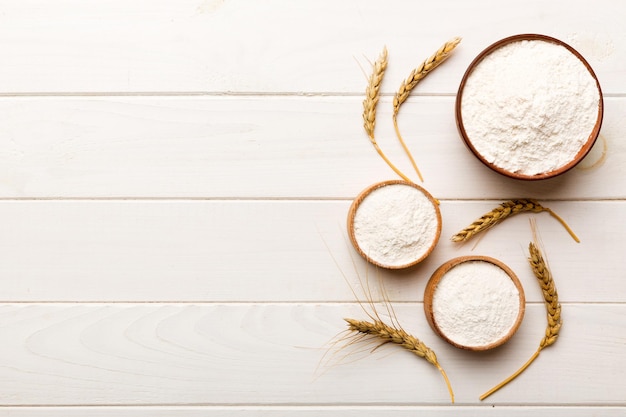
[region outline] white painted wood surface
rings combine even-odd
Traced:
[[[626,274],[623,261],[626,199],[626,85],[626,5],[611,1],[439,2],[315,1],[80,1],[0,0],[0,251],[0,416],[326,416],[449,415],[626,416]],[[554,36],[571,44],[585,56],[598,75],[606,99],[601,139],[583,164],[560,178],[537,183],[512,181],[487,170],[465,149],[457,134],[453,113],[456,88],[468,64],[484,47],[505,36],[528,31]],[[441,377],[431,365],[391,346],[364,355],[348,348],[326,363],[328,342],[344,329],[343,317],[364,317],[351,291],[370,270],[346,243],[345,220],[351,199],[367,185],[395,177],[372,148],[361,128],[361,103],[370,61],[387,45],[391,56],[378,115],[379,144],[405,172],[411,171],[391,128],[391,95],[414,67],[454,35],[464,39],[451,58],[420,84],[401,110],[399,123],[425,177],[424,186],[440,199],[444,222],[442,238],[433,255],[411,271],[380,273],[402,324],[436,351],[454,386],[458,402],[451,406]],[[527,292],[527,314],[518,334],[501,349],[480,354],[461,351],[440,340],[428,327],[422,309],[423,290],[430,275],[446,259],[473,253],[496,257],[515,269]],[[505,199],[535,197],[562,215],[582,240],[578,245],[548,213],[535,215],[563,304],[564,327],[560,338],[517,380],[482,403],[477,396],[519,367],[536,350],[546,322],[541,293],[525,260],[531,235],[527,215],[517,216],[488,232],[478,244],[454,245],[448,237]]]

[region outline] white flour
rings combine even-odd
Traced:
[[[405,184],[394,184],[381,187],[369,193],[360,204],[354,218],[354,236],[359,246],[371,259],[380,264],[395,267],[404,266],[421,258],[433,244],[437,236],[438,226],[438,217],[433,202],[420,190]]]
[[[499,267],[491,263],[483,261],[466,261],[455,266],[446,273],[440,281],[435,289],[432,302],[434,319],[442,333],[452,341],[460,345],[471,347],[479,347],[494,343],[506,335],[513,326],[518,316],[520,308],[520,296],[517,288],[506,272]]]
[[[507,171],[527,175],[534,175],[553,171],[571,162],[590,136],[598,117],[600,94],[595,80],[590,72],[578,58],[563,46],[547,41],[534,40],[512,42],[493,51],[480,62],[468,77],[461,98],[462,122],[469,139],[477,151],[489,162]]]

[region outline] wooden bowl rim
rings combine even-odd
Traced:
[[[462,78],[456,95],[455,110],[455,115],[457,127],[461,137],[465,144],[474,155],[485,165],[494,171],[505,176],[515,179],[530,181],[548,179],[562,174],[568,171],[577,165],[590,151],[594,145],[599,135],[603,119],[604,109],[602,90],[598,79],[594,71],[588,62],[578,51],[568,44],[556,38],[545,35],[532,33],[528,33],[510,36],[499,40],[490,45],[477,55],[468,67]],[[595,81],[599,94],[599,99],[598,114],[596,122],[587,140],[576,155],[572,161],[552,171],[541,173],[534,175],[529,175],[512,172],[497,166],[486,160],[475,148],[468,137],[462,121],[461,105],[463,92],[467,80],[475,68],[484,58],[497,49],[512,42],[522,41],[525,40],[537,40],[554,43],[565,47],[583,63]]]
[[[366,260],[370,263],[379,267],[393,270],[406,269],[416,265],[428,257],[437,245],[440,238],[442,227],[442,218],[438,202],[426,189],[414,183],[402,180],[387,180],[370,185],[360,192],[353,201],[349,209],[347,219],[347,229],[350,241],[357,252]],[[373,259],[361,248],[356,238],[354,228],[354,220],[357,210],[364,199],[375,190],[389,185],[404,185],[413,187],[423,193],[432,204],[435,210],[437,225],[435,236],[431,245],[420,257],[406,264],[400,265],[387,265]]]
[[[443,264],[433,273],[426,286],[424,296],[424,308],[427,321],[433,330],[442,338],[450,344],[458,348],[473,351],[486,351],[500,346],[510,340],[517,331],[522,323],[525,312],[525,294],[521,282],[513,270],[501,261],[492,257],[476,255],[478,256],[463,256],[451,259]],[[514,324],[504,336],[498,340],[483,346],[468,346],[460,344],[452,340],[440,330],[435,319],[433,309],[433,300],[436,289],[439,283],[446,273],[459,264],[473,261],[481,261],[488,262],[497,266],[504,270],[512,281],[518,290],[519,296],[519,310],[518,315]]]

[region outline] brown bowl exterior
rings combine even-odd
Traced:
[[[441,235],[442,223],[442,218],[438,203],[431,194],[422,187],[416,184],[402,180],[388,180],[371,185],[362,191],[353,201],[348,211],[347,226],[348,235],[353,246],[358,253],[366,260],[374,265],[383,268],[396,270],[409,268],[423,261],[433,250],[437,244]],[[401,265],[389,265],[383,264],[369,257],[359,245],[355,236],[354,225],[354,218],[361,202],[373,191],[382,187],[399,184],[414,187],[420,191],[430,200],[434,207],[437,218],[437,229],[435,238],[426,252],[419,258],[407,264]]]
[[[525,295],[521,283],[515,273],[506,265],[500,261],[494,258],[486,256],[462,256],[450,260],[443,264],[434,272],[426,286],[424,296],[424,307],[426,318],[432,329],[443,339],[455,347],[472,351],[486,351],[500,346],[505,343],[515,334],[522,322],[525,312]],[[465,346],[457,343],[449,339],[441,330],[438,326],[433,311],[433,300],[438,284],[448,271],[459,264],[470,261],[482,261],[491,263],[503,269],[511,279],[518,290],[520,299],[519,312],[516,321],[507,334],[499,340],[490,344],[482,346]]]
[[[578,164],[589,152],[595,143],[600,131],[603,119],[603,94],[597,76],[589,64],[581,54],[569,45],[558,39],[544,35],[536,34],[519,34],[502,39],[489,46],[480,53],[470,64],[462,78],[456,97],[455,110],[455,116],[458,131],[465,144],[474,155],[485,165],[494,171],[511,178],[523,180],[539,180],[551,178],[562,174],[568,171]],[[488,55],[498,48],[510,43],[524,40],[538,40],[555,43],[566,48],[582,62],[588,70],[594,79],[599,93],[599,104],[597,120],[595,125],[587,141],[581,148],[573,160],[567,164],[555,170],[535,175],[525,175],[509,171],[496,166],[489,162],[475,149],[467,135],[463,122],[461,107],[463,91],[467,80],[476,66]]]

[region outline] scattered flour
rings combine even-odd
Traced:
[[[410,264],[422,258],[435,243],[438,237],[439,219],[434,203],[419,189],[407,184],[392,184],[377,188],[365,197],[356,210],[353,223],[355,239],[362,251],[374,261],[383,266],[400,267]]]
[[[484,58],[472,71],[466,80],[461,99],[462,122],[468,138],[476,150],[487,161],[507,171],[530,176],[553,171],[566,165],[573,160],[583,145],[587,142],[597,120],[600,101],[600,93],[594,78],[581,60],[562,45],[542,40],[523,40],[509,43],[495,50]]]
[[[449,339],[459,345],[470,347],[480,347],[494,343],[506,335],[514,325],[520,310],[520,293],[511,279],[503,269],[489,262],[477,260],[463,262],[450,269],[440,280],[434,292],[432,302],[434,319],[441,332]]]

